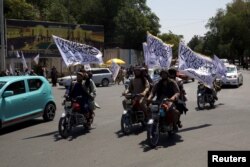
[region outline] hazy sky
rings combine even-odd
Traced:
[[[190,39],[195,35],[204,35],[208,30],[204,27],[208,21],[208,19],[214,16],[219,8],[225,9],[227,4],[232,2],[232,0],[147,0],[147,4],[155,14],[159,17],[160,21],[161,29],[160,28],[161,33],[165,33],[169,32],[169,30],[176,34],[180,35],[184,35],[185,42],[189,42]]]

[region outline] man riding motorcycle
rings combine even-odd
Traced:
[[[128,87],[123,94],[124,95],[128,94],[129,93],[136,94],[140,94],[141,96],[139,102],[141,110],[143,111],[146,119],[148,118],[147,108],[146,104],[145,97],[147,94],[150,88],[150,87],[149,83],[145,77],[144,78],[143,71],[144,69],[139,67],[135,67],[134,70],[134,72],[135,78],[131,80]],[[123,107],[126,108],[126,100],[123,100]]]
[[[149,103],[156,95],[156,101],[161,101],[166,98],[167,98],[173,101],[177,101],[179,97],[180,93],[179,87],[178,86],[176,82],[168,77],[168,71],[166,70],[162,70],[160,73],[161,78],[158,82],[153,88],[148,98]],[[174,130],[178,130],[177,125],[181,128],[181,126],[180,122],[178,125],[179,116],[180,115],[179,111],[174,108],[172,108],[172,112],[174,113],[174,121],[173,119],[174,125]]]
[[[85,70],[80,70],[82,71],[77,72],[77,81],[72,83],[68,90],[66,91],[65,96],[67,96],[70,98],[74,99],[80,96],[81,96],[80,106],[81,108],[81,112],[83,113],[87,112],[89,116],[87,119],[89,128],[90,128],[92,120],[92,113],[93,111],[91,107],[90,102],[93,101],[96,95],[95,92],[95,86],[91,89],[93,89],[91,93],[89,89],[86,85],[86,81],[84,84],[83,80],[86,80],[88,76],[88,75]]]

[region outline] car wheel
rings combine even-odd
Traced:
[[[55,116],[56,108],[55,104],[51,103],[48,103],[45,108],[43,116],[44,121],[52,121],[53,120]]]
[[[240,81],[239,77],[237,83],[236,87],[238,88],[240,85]]]
[[[109,84],[109,80],[105,78],[105,79],[102,80],[102,86],[107,87]]]

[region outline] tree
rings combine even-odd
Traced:
[[[115,32],[116,36],[115,40],[121,47],[125,48],[129,48],[138,49],[142,50],[142,44],[145,40],[146,42],[147,31],[148,31],[153,34],[158,34],[160,26],[159,22],[159,18],[153,13],[151,11],[146,5],[146,0],[126,0],[121,8],[118,12],[117,16],[113,19],[115,19],[115,25],[116,29]]]
[[[7,18],[16,19],[33,20],[37,19],[38,17],[37,13],[38,11],[32,5],[28,3],[24,0],[6,0],[4,1],[5,11],[5,15]]]
[[[6,4],[5,7],[8,18],[35,20],[62,22],[67,23],[88,24],[103,25],[104,29],[105,47],[116,47],[127,48],[142,49],[142,44],[146,39],[147,30],[153,34],[158,34],[160,26],[159,19],[150,9],[146,4],[146,0],[45,0],[41,1],[33,0],[6,0]]]
[[[179,43],[181,40],[182,38],[183,40],[183,35],[179,35],[173,34],[170,30],[169,33],[164,33],[158,36],[162,41],[168,44],[172,44],[173,46],[172,51],[173,49],[173,57],[176,58],[178,57],[178,53]]]
[[[234,59],[238,59],[243,61],[244,56],[249,56],[250,46],[250,2],[242,0],[234,0],[233,2],[228,4],[226,10],[219,9],[214,17],[210,18],[206,26],[210,30],[204,35],[203,41],[199,41],[199,44],[194,39],[190,41],[190,45],[200,45],[197,49],[199,48],[202,54],[211,55],[216,54],[217,56],[226,58],[234,60]],[[194,49],[196,48],[191,48]]]

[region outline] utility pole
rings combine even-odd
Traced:
[[[5,53],[6,55],[5,48],[5,27],[4,22],[5,24],[4,17],[4,13],[3,0],[0,0],[0,24],[1,28],[0,26],[1,34],[1,45],[0,60],[0,69],[1,71],[5,71],[6,67],[5,62]]]

